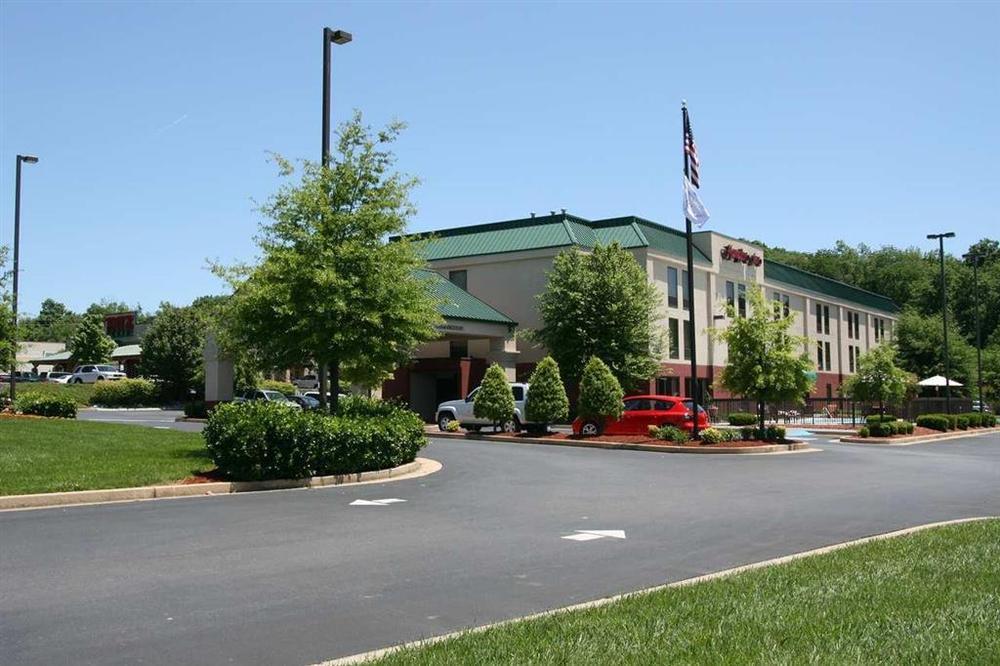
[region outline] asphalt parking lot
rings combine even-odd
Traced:
[[[183,411],[179,410],[155,409],[90,409],[81,409],[77,416],[78,420],[137,425],[156,428],[177,430],[193,432],[200,432],[205,424],[199,423],[177,421],[176,419],[183,416]]]
[[[441,471],[428,477],[381,484],[0,513],[0,653],[5,664],[85,663],[306,664],[653,585],[885,531],[944,519],[1000,514],[1000,435],[897,448],[815,442],[821,452],[766,456],[704,456],[601,450],[435,439],[423,454],[445,464]]]

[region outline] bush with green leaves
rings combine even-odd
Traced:
[[[914,430],[914,424],[909,421],[901,421],[900,423],[904,429],[904,434],[913,434]]]
[[[939,414],[924,414],[917,417],[916,421],[916,425],[922,427],[942,431],[947,431],[951,429],[951,421],[947,415]]]
[[[957,429],[963,430],[967,430],[969,427],[969,418],[965,415],[957,415],[955,420]]]
[[[970,428],[977,428],[982,426],[982,414],[976,412],[972,412],[964,415],[968,422]]]
[[[665,425],[654,429],[654,435],[656,439],[682,444],[690,441],[691,436],[688,431],[669,425]]]
[[[757,429],[752,426],[744,426],[740,428],[741,439],[747,441],[751,441],[757,439]]]
[[[877,423],[894,422],[898,419],[894,416],[886,414],[873,414],[866,417],[866,424],[871,425]]]
[[[159,388],[154,382],[144,379],[123,379],[111,381],[96,382],[91,398],[91,403],[98,406],[111,407],[137,407],[157,405],[161,403],[161,396]]]
[[[530,377],[528,394],[525,407],[527,420],[540,425],[544,427],[551,423],[563,421],[567,418],[569,411],[569,403],[557,362],[550,356],[546,356],[537,366]]]
[[[734,412],[729,414],[727,418],[730,425],[737,426],[754,425],[757,421],[757,417],[755,414],[744,412]]]
[[[997,421],[996,415],[992,414],[982,413],[982,423],[983,427],[996,427]]]
[[[858,436],[862,438],[868,438],[870,435],[870,429],[866,426],[862,426],[858,432]]]
[[[705,444],[717,444],[727,440],[726,436],[723,431],[715,428],[707,428],[699,432],[701,441]]]
[[[580,383],[577,410],[580,417],[584,419],[595,419],[602,423],[605,418],[618,419],[622,416],[624,392],[620,384],[608,367],[600,358],[593,356],[587,363],[584,369]]]
[[[256,384],[255,388],[263,390],[271,390],[280,392],[287,395],[296,393],[296,389],[295,385],[289,382],[267,379],[261,379]]]
[[[476,393],[474,400],[473,409],[475,417],[487,419],[492,422],[495,428],[500,424],[512,420],[515,415],[515,403],[512,391],[503,368],[498,363],[493,363],[487,370],[479,389]]]
[[[262,401],[223,404],[213,410],[203,433],[209,453],[219,470],[229,479],[243,481],[277,479],[299,479],[315,475],[348,474],[390,468],[413,461],[426,442],[422,420],[415,413],[397,406],[378,417],[339,415],[332,416],[316,412],[305,412]]]
[[[67,396],[50,395],[31,393],[26,393],[17,396],[14,405],[15,412],[28,415],[63,418],[76,418],[77,412],[77,404],[73,399]]]
[[[461,428],[461,424],[456,420],[449,420],[445,428],[445,432],[455,433],[459,432]]]

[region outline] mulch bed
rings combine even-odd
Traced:
[[[941,431],[916,425],[912,434],[898,434],[887,437],[883,437],[869,436],[867,439],[874,442],[883,441],[888,441],[906,438],[921,436],[950,434],[969,433],[973,433],[984,430],[989,430],[989,428],[973,428],[971,427],[966,430],[957,430]]]
[[[730,441],[713,444],[707,444],[697,441],[690,441],[682,443],[672,442],[641,435],[608,435],[588,436],[572,435],[564,433],[534,434],[521,433],[512,438],[519,438],[588,441],[597,441],[634,444],[669,446],[683,446],[695,448],[748,448],[783,444],[788,442],[766,442],[755,440],[746,440]]]
[[[182,485],[204,484],[208,483],[225,482],[229,480],[217,469],[202,472],[186,478],[178,482]]]

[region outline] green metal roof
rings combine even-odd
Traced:
[[[111,354],[112,359],[136,356],[141,356],[141,345],[137,344],[118,346]]]
[[[486,303],[451,282],[440,274],[430,270],[419,270],[418,276],[428,279],[431,283],[432,292],[439,300],[438,311],[444,318],[499,323],[512,327],[516,326],[516,322]]]
[[[429,261],[451,258],[577,245],[593,246],[593,235],[585,220],[569,215],[554,215],[440,230],[429,234],[415,234],[414,238],[431,238],[424,255]]]
[[[72,352],[67,350],[50,354],[43,354],[41,357],[30,359],[29,363],[41,363],[46,364],[54,362],[68,361],[72,359]]]
[[[765,258],[764,265],[764,272],[766,280],[778,282],[863,305],[889,313],[899,312],[899,306],[889,298],[836,280]]]

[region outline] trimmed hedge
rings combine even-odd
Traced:
[[[728,424],[736,426],[751,426],[757,424],[757,416],[751,413],[739,412],[735,412],[728,415]]]
[[[916,425],[940,431],[957,430],[966,430],[970,428],[987,427],[996,427],[996,415],[985,413],[972,412],[963,414],[952,415],[944,414],[925,414],[917,417]]]
[[[939,414],[925,414],[917,417],[916,422],[917,426],[923,427],[940,431],[946,431],[951,429],[951,421],[947,415]]]
[[[725,434],[721,430],[713,428],[708,428],[699,432],[701,441],[706,444],[717,444],[727,440]]]
[[[161,401],[159,389],[154,382],[144,379],[122,379],[120,380],[96,382],[91,397],[91,404],[109,407],[137,407],[158,405]]]
[[[690,433],[685,430],[669,425],[665,425],[660,427],[651,427],[651,434],[658,439],[681,444],[688,442],[691,438]]]
[[[891,422],[895,422],[897,419],[897,417],[891,415],[881,414],[874,414],[866,417],[866,424],[870,426],[870,425],[878,423]]]
[[[220,405],[213,410],[203,434],[209,453],[219,470],[229,479],[243,481],[277,479],[296,479],[320,475],[345,474],[391,468],[414,460],[418,451],[426,444],[423,422],[418,415],[388,402],[376,407],[369,404],[364,409],[379,410],[380,417],[340,413],[334,417],[313,411],[303,411],[261,401]]]
[[[68,396],[48,395],[32,393],[19,395],[14,402],[15,411],[22,414],[47,417],[68,418],[76,418],[77,412],[77,405],[75,400]]]
[[[862,438],[867,438],[870,436],[870,432],[868,426],[864,426],[860,428],[858,432],[858,436]]]

